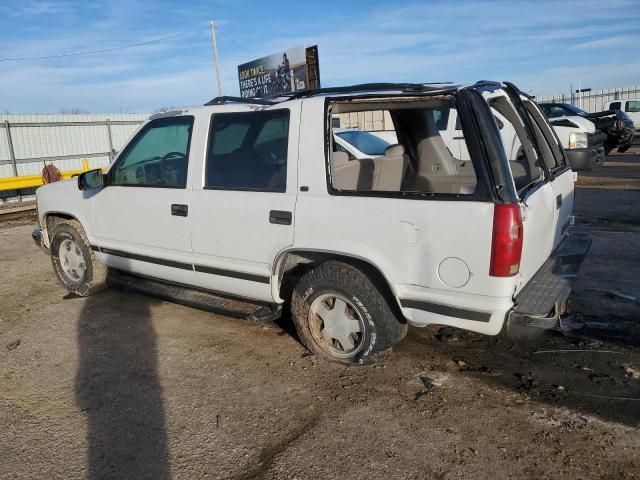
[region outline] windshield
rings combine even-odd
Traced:
[[[563,105],[563,107],[569,111],[575,113],[576,115],[583,116],[589,116],[588,112],[585,111],[575,106],[568,104]]]
[[[380,156],[384,155],[386,149],[391,144],[368,132],[356,130],[351,131],[347,131],[336,133],[340,138],[352,145],[357,149],[367,155],[373,155]]]
[[[539,104],[540,107],[548,118],[556,118],[566,116],[579,116],[586,117],[590,114],[579,108],[569,104]]]

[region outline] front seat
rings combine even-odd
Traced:
[[[373,159],[374,165],[374,177],[373,190],[378,191],[398,192],[401,191],[401,186],[408,163],[403,145],[398,144],[388,146],[385,150],[384,156],[377,157]]]

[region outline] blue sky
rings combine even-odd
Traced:
[[[37,56],[102,49],[146,41],[203,27],[193,33],[160,43],[96,55],[21,62],[0,62],[0,112],[54,112],[74,107],[93,112],[148,112],[163,106],[200,105],[217,94],[208,23],[213,18],[219,26],[218,40],[226,94],[238,94],[237,64],[293,46],[319,44],[322,86],[381,81],[441,81],[472,82],[479,79],[512,80],[524,90],[539,95],[568,91],[570,81],[596,89],[640,84],[640,0],[498,1],[421,2],[345,1],[288,2],[274,1],[174,1],[140,2],[129,1],[1,0],[0,5],[0,58]]]

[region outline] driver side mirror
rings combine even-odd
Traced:
[[[90,190],[98,188],[103,187],[105,183],[103,173],[101,169],[97,169],[89,171],[83,173],[78,176],[78,186],[79,190]]]

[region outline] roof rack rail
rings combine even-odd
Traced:
[[[231,103],[243,103],[261,105],[269,106],[275,104],[275,102],[267,99],[255,98],[245,98],[233,96],[220,96],[216,97],[205,104],[205,106],[220,105]]]
[[[228,103],[243,103],[270,106],[285,101],[296,99],[309,97],[317,95],[330,94],[384,91],[401,91],[405,93],[417,93],[437,90],[447,85],[453,85],[453,82],[406,83],[388,83],[366,83],[347,86],[300,90],[300,91],[279,93],[270,97],[258,98],[246,98],[231,96],[220,96],[213,99],[205,104],[206,106],[227,104]]]
[[[452,85],[452,82],[409,83],[393,83],[387,82],[385,83],[368,83],[339,87],[330,87],[293,92],[290,94],[282,94],[279,96],[287,96],[288,99],[302,98],[316,95],[340,93],[353,93],[370,91],[399,90],[406,93],[413,92],[423,92],[437,90],[439,85]]]

